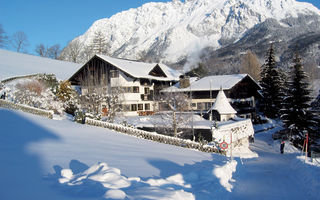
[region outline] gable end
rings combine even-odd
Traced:
[[[163,71],[159,65],[157,64],[149,73],[149,75],[157,77],[164,77],[166,78],[167,76]]]

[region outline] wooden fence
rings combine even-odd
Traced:
[[[53,111],[49,111],[32,107],[24,105],[19,104],[15,104],[15,103],[3,100],[0,99],[0,107],[7,108],[7,109],[20,110],[24,112],[25,112],[37,115],[44,117],[46,117],[52,119],[53,117]]]
[[[86,118],[85,123],[89,125],[111,129],[116,131],[148,140],[156,141],[157,142],[186,148],[195,149],[203,152],[212,153],[216,153],[225,154],[225,152],[221,151],[217,148],[213,146],[203,145],[199,143],[188,140],[185,140],[180,138],[176,138],[168,136],[158,134],[153,132],[149,132],[117,124],[110,123],[96,120],[88,118]]]

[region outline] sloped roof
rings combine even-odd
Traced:
[[[220,89],[221,86],[223,90],[229,90],[246,77],[248,76],[254,81],[248,74],[234,74],[232,75],[220,75],[208,76],[192,82],[191,83],[190,87],[184,88],[182,90],[179,86],[179,84],[175,84],[174,86],[164,89],[163,91],[183,92],[194,91],[207,91],[211,90],[216,91]]]
[[[104,55],[95,55],[98,57],[118,68],[136,78],[142,78],[158,80],[165,81],[175,80],[179,80],[179,76],[182,74],[175,70],[174,70],[163,64],[153,63],[146,63],[135,61],[122,59],[114,58]],[[166,77],[158,77],[149,75],[150,71],[151,71],[158,66],[162,69],[162,71],[165,73]]]
[[[237,112],[230,104],[225,94],[221,88],[216,98],[216,100],[215,102],[209,111],[214,110],[218,111],[220,115],[221,114],[236,114]]]
[[[81,64],[74,63],[63,61],[46,58],[37,56],[8,51],[6,50],[0,49],[0,80],[2,80],[18,76],[37,74],[42,73],[51,74],[55,74],[57,78],[64,80],[68,78],[76,71],[81,67]]]

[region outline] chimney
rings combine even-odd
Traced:
[[[180,87],[181,89],[186,88],[190,86],[190,77],[185,75],[182,75],[178,78],[180,78]]]

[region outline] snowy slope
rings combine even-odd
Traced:
[[[198,199],[202,200],[223,199],[319,199],[318,189],[320,185],[320,167],[305,164],[299,159],[295,158],[301,154],[295,150],[286,147],[283,155],[279,153],[279,144],[272,141],[270,134],[276,130],[258,134],[252,149],[259,154],[258,158],[241,160],[236,158],[234,162],[228,162],[229,159],[219,155],[200,152],[157,143],[121,134],[105,129],[76,124],[67,120],[55,121],[27,114],[0,109],[1,132],[0,137],[0,199],[6,200],[17,199],[49,200],[80,199],[167,199],[181,200]]]
[[[50,59],[36,56],[19,53],[9,51],[0,49],[0,80],[2,80],[13,77],[18,76],[29,75],[41,73],[54,74],[60,79],[64,80],[70,78],[73,73],[78,70],[81,66],[80,64]]]
[[[147,54],[151,54],[155,57],[164,61],[174,63],[188,55],[190,63],[195,60],[198,56],[199,51],[206,47],[218,48],[225,44],[229,44],[241,38],[246,31],[269,18],[273,18],[279,21],[286,18],[292,17],[296,17],[300,14],[305,14],[310,15],[314,14],[319,15],[320,11],[311,4],[300,2],[293,0],[186,0],[182,2],[179,0],[165,3],[148,3],[136,9],[131,9],[117,14],[109,18],[102,19],[95,22],[85,34],[75,39],[73,42],[78,41],[86,46],[91,45],[95,36],[95,32],[101,31],[105,36],[111,48],[109,54],[118,57],[130,59],[139,59]]]

